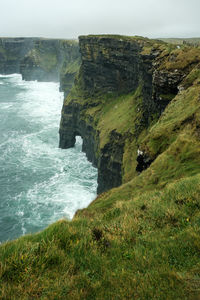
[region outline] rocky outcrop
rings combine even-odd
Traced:
[[[188,61],[184,66],[177,67],[182,57],[176,53],[177,48],[171,49],[164,43],[137,37],[133,38],[117,36],[82,36],[79,38],[82,61],[78,77],[72,92],[66,99],[63,106],[60,128],[60,148],[66,148],[73,147],[75,143],[75,135],[81,135],[83,139],[83,151],[85,151],[88,158],[98,169],[98,194],[122,183],[125,171],[126,155],[126,145],[131,145],[135,151],[132,155],[135,161],[135,171],[140,172],[147,168],[155,157],[151,158],[148,153],[143,153],[141,159],[138,158],[136,149],[139,147],[140,136],[161,114],[167,105],[175,96],[178,92],[178,87],[183,79],[191,69],[192,64]],[[118,106],[112,98],[118,99],[119,95],[133,95],[132,106],[127,106],[125,111],[123,104],[119,104],[123,108],[118,117],[123,118],[123,114],[128,115],[132,109],[133,111],[132,125],[131,123],[127,126],[120,120],[123,128],[117,127],[117,120],[113,120],[116,124],[109,123],[109,118],[105,111],[109,110],[110,114],[110,119],[112,119]],[[114,104],[112,107],[112,100]]]
[[[185,76],[184,72],[177,69],[173,70],[175,71],[161,70],[155,69],[153,73],[153,81],[152,79],[154,91],[153,92],[153,99],[158,102],[157,103],[160,108],[160,113],[164,110],[166,106],[178,92],[178,86]]]
[[[33,47],[36,40],[37,39],[31,38],[0,38],[0,74],[6,74],[19,73],[20,71],[20,63],[21,61],[24,57]]]

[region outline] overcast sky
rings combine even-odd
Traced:
[[[200,0],[69,0],[0,0],[0,36],[14,37],[15,36],[29,36],[65,38],[76,38],[80,35],[85,34],[109,34],[140,35],[148,37],[200,37]]]

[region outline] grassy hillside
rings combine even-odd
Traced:
[[[198,37],[194,38],[159,38],[159,40],[161,40],[165,42],[174,44],[179,45],[183,44],[198,45],[200,44],[200,38]]]
[[[136,157],[137,147],[135,140],[127,141],[123,162],[124,169],[123,184],[119,187],[99,195],[95,201],[86,209],[78,211],[72,221],[60,220],[40,233],[19,238],[18,240],[3,244],[0,248],[0,299],[139,299],[200,299],[200,74],[198,64],[184,80],[182,84],[183,89],[169,104],[157,122],[152,122],[149,128],[142,131],[138,139],[138,143],[143,151],[147,152],[154,161],[148,169],[139,174],[135,171],[136,163],[131,157]],[[91,107],[87,110],[88,120],[92,116],[96,121],[101,138],[102,148],[109,136],[109,131],[115,129],[122,134],[129,129],[131,133],[134,129],[134,122],[140,117],[137,109],[140,102],[140,86],[135,92],[117,97],[109,96],[110,102],[106,98],[98,99],[98,105]],[[74,89],[69,97],[68,101],[79,92]]]

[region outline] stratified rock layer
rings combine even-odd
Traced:
[[[126,176],[126,169],[128,169],[126,158],[127,152],[131,161],[135,161],[135,169],[138,170],[137,163],[137,147],[139,147],[141,133],[157,120],[167,105],[177,95],[179,85],[189,72],[199,60],[196,55],[196,61],[193,61],[194,54],[191,55],[192,59],[187,59],[186,63],[182,63],[182,56],[188,55],[182,52],[187,51],[189,56],[190,50],[180,50],[173,46],[173,51],[169,49],[168,45],[159,41],[151,40],[138,37],[133,38],[117,36],[82,36],[79,38],[82,61],[78,77],[71,93],[66,99],[63,106],[60,130],[60,147],[65,148],[74,147],[76,135],[80,135],[83,139],[83,151],[85,151],[88,158],[94,165],[98,167],[98,194],[113,187],[120,185]],[[109,101],[114,104],[113,97],[117,99],[121,95],[133,95],[132,106],[117,115],[115,111],[119,110],[118,106],[124,107],[123,101],[113,107],[109,107]],[[117,125],[117,120],[113,120],[116,125],[112,124],[108,125],[109,121],[107,117],[106,110],[110,110],[110,120],[114,114],[120,117],[119,122],[122,128]],[[130,110],[134,110],[133,117],[127,120],[133,123],[128,126],[120,120],[129,115]],[[147,152],[143,154],[150,163],[156,157],[150,157]],[[133,147],[134,151],[131,159],[130,152],[126,150],[128,146]]]

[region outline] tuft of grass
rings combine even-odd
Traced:
[[[197,83],[198,85],[200,82],[200,64],[197,65],[197,66],[193,68],[193,69],[186,77],[181,84],[181,86],[185,88],[186,89],[192,85]]]
[[[159,69],[163,69],[171,71],[178,70],[184,70],[191,67],[200,62],[200,48],[198,47],[193,47],[185,46],[178,49],[175,46],[171,45],[171,47],[168,51],[168,55],[162,62]],[[166,51],[166,50],[167,49],[163,50]]]

